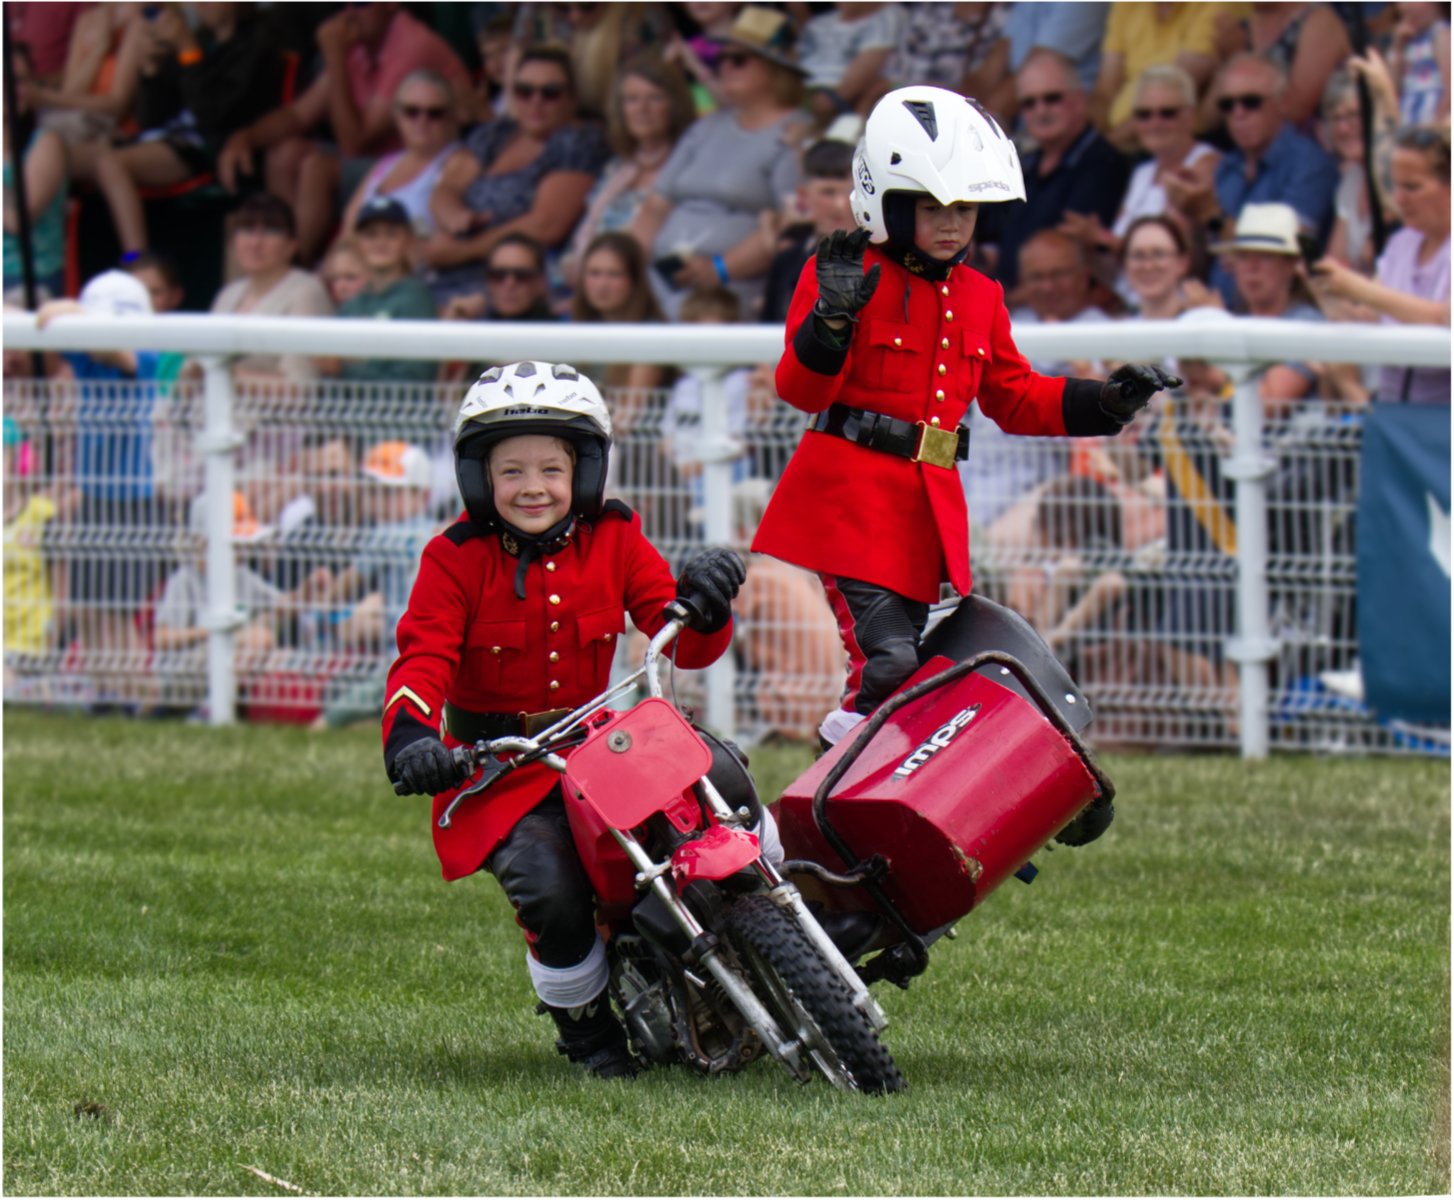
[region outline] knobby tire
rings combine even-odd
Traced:
[[[769,970],[818,1027],[828,1044],[825,1048],[851,1078],[854,1087],[866,1093],[901,1091],[907,1084],[866,1014],[855,1006],[851,990],[786,911],[765,895],[751,895],[738,898],[727,911],[727,929],[733,941],[742,949],[756,952],[746,954],[749,970]],[[756,988],[780,1020],[787,1016],[792,1029],[799,1023],[793,1015],[779,1011],[780,1003],[769,988]]]

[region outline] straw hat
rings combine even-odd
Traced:
[[[1252,203],[1244,206],[1238,216],[1233,237],[1229,240],[1211,245],[1210,250],[1218,254],[1233,251],[1257,251],[1274,254],[1297,256],[1301,253],[1298,241],[1299,223],[1296,211],[1289,205],[1281,203]]]
[[[738,46],[772,63],[804,76],[809,72],[797,63],[795,50],[796,34],[788,17],[780,11],[757,5],[746,5],[739,12],[727,34],[714,40],[720,45]]]

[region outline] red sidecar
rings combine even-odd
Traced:
[[[1029,625],[1008,609],[971,596],[925,640],[925,665],[854,734],[833,748],[782,795],[775,812],[790,870],[806,861],[855,880],[836,884],[821,871],[807,872],[800,884],[832,911],[883,910],[910,940],[929,939],[964,915],[1090,806],[1108,806],[1114,790],[1078,736],[1092,715],[1084,697]]]

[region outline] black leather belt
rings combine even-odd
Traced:
[[[572,709],[559,708],[536,713],[517,712],[513,713],[476,712],[460,709],[447,702],[443,706],[445,730],[457,740],[468,743],[510,736],[534,736],[567,715]]]
[[[837,436],[864,447],[944,468],[952,468],[956,462],[967,459],[970,432],[964,425],[948,429],[922,422],[910,422],[881,413],[834,403],[828,409],[813,415],[808,424],[808,429]]]

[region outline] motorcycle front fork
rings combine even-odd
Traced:
[[[671,872],[671,861],[656,863],[629,831],[613,829],[614,836],[637,869],[637,889],[651,888],[691,942],[695,959],[718,980],[728,996],[774,1051],[776,1057],[788,1062],[795,1074],[800,1070],[801,1044],[786,1039],[772,1016],[736,973],[720,957],[718,946],[665,878]],[[751,865],[765,885],[769,898],[786,910],[815,946],[822,958],[834,968],[853,994],[853,1001],[879,1032],[887,1026],[887,1018],[858,973],[810,913],[796,886],[786,879],[765,855],[759,855]],[[708,778],[701,779],[702,790],[720,824],[742,828],[751,815],[747,808],[732,810]],[[772,820],[764,808],[763,821]]]

